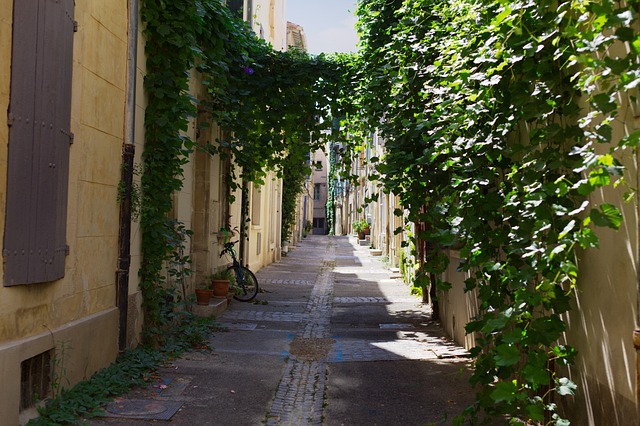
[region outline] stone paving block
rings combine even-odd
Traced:
[[[182,393],[171,398],[186,404],[170,420],[176,426],[207,425],[252,425],[263,424],[276,426],[327,425],[422,425],[442,421],[443,416],[460,412],[472,393],[463,376],[467,365],[466,352],[446,339],[436,323],[430,322],[430,311],[411,295],[409,287],[400,281],[390,279],[392,273],[383,266],[379,259],[371,257],[367,248],[358,246],[355,238],[314,236],[302,242],[280,262],[268,266],[257,272],[262,291],[258,296],[258,304],[233,302],[220,318],[230,331],[214,333],[209,342],[213,353],[187,353],[172,363],[176,372],[194,378]],[[114,419],[99,419],[88,422],[93,426],[112,424]],[[132,426],[145,424],[140,419],[126,423]]]

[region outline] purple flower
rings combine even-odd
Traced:
[[[254,73],[254,69],[245,65],[245,66],[242,67],[244,72],[249,75],[253,75]]]

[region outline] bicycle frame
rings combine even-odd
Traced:
[[[239,241],[225,241],[224,248],[220,254],[221,258],[224,254],[228,254],[232,260],[232,264],[228,269],[233,269],[238,286],[242,290],[242,294],[238,293],[234,294],[234,298],[241,301],[249,301],[256,297],[259,290],[258,282],[253,273],[248,269],[239,263],[234,246]]]

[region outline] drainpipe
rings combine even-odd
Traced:
[[[128,32],[127,85],[125,112],[125,118],[124,141],[122,155],[121,180],[122,186],[119,223],[118,254],[116,277],[116,305],[119,310],[119,332],[118,341],[120,353],[127,348],[127,328],[129,285],[129,273],[131,261],[130,251],[131,221],[131,196],[133,177],[135,147],[134,143],[135,129],[135,101],[137,61],[138,11],[139,5],[137,0],[128,0],[129,15]]]

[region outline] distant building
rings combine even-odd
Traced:
[[[0,110],[7,111],[7,119],[0,127],[0,174],[6,178],[0,183],[0,231],[3,241],[3,261],[0,265],[0,420],[7,425],[23,424],[36,414],[36,402],[53,395],[55,375],[69,388],[112,363],[120,351],[138,345],[144,318],[138,272],[141,262],[141,229],[138,221],[120,213],[121,172],[135,170],[127,161],[139,166],[145,146],[145,111],[148,105],[142,82],[147,71],[142,29],[138,25],[138,1],[118,2],[119,7],[104,7],[97,2],[0,0],[0,51],[4,53],[0,66]],[[222,226],[241,227],[241,193],[232,193],[228,180],[230,160],[195,149],[182,167],[182,188],[173,195],[173,210],[168,218],[179,222],[194,233],[185,247],[192,273],[185,287],[188,294],[211,273],[227,266],[229,259],[219,257],[225,233],[219,231]],[[250,219],[242,252],[243,260],[255,271],[280,258],[282,181],[272,172],[261,186],[245,183],[246,219]],[[284,0],[228,0],[229,7],[277,50],[287,50],[287,30]],[[227,137],[215,122],[206,128],[199,122],[211,124],[204,110],[190,122],[184,134],[197,144],[215,143]],[[194,72],[189,83],[190,94],[197,99],[206,99],[208,93],[200,75]]]
[[[293,245],[294,245],[312,231],[312,226],[315,222],[315,214],[317,202],[314,198],[314,192],[316,188],[314,181],[315,173],[311,172],[309,176],[305,181],[303,190],[298,199],[296,211],[296,218],[289,237]],[[287,49],[293,48],[305,52],[307,51],[307,42],[303,27],[291,22],[287,22],[287,28],[286,41]],[[309,166],[312,166],[311,161],[311,152],[309,152]],[[325,185],[325,193],[326,191],[326,183]]]
[[[291,22],[287,22],[287,46],[295,48],[306,52],[308,47],[304,30],[300,25]]]
[[[327,218],[327,211],[326,207],[328,198],[328,190],[327,183],[329,163],[326,153],[321,148],[315,151],[312,157],[313,206],[313,211],[312,234],[324,235],[328,233]]]

